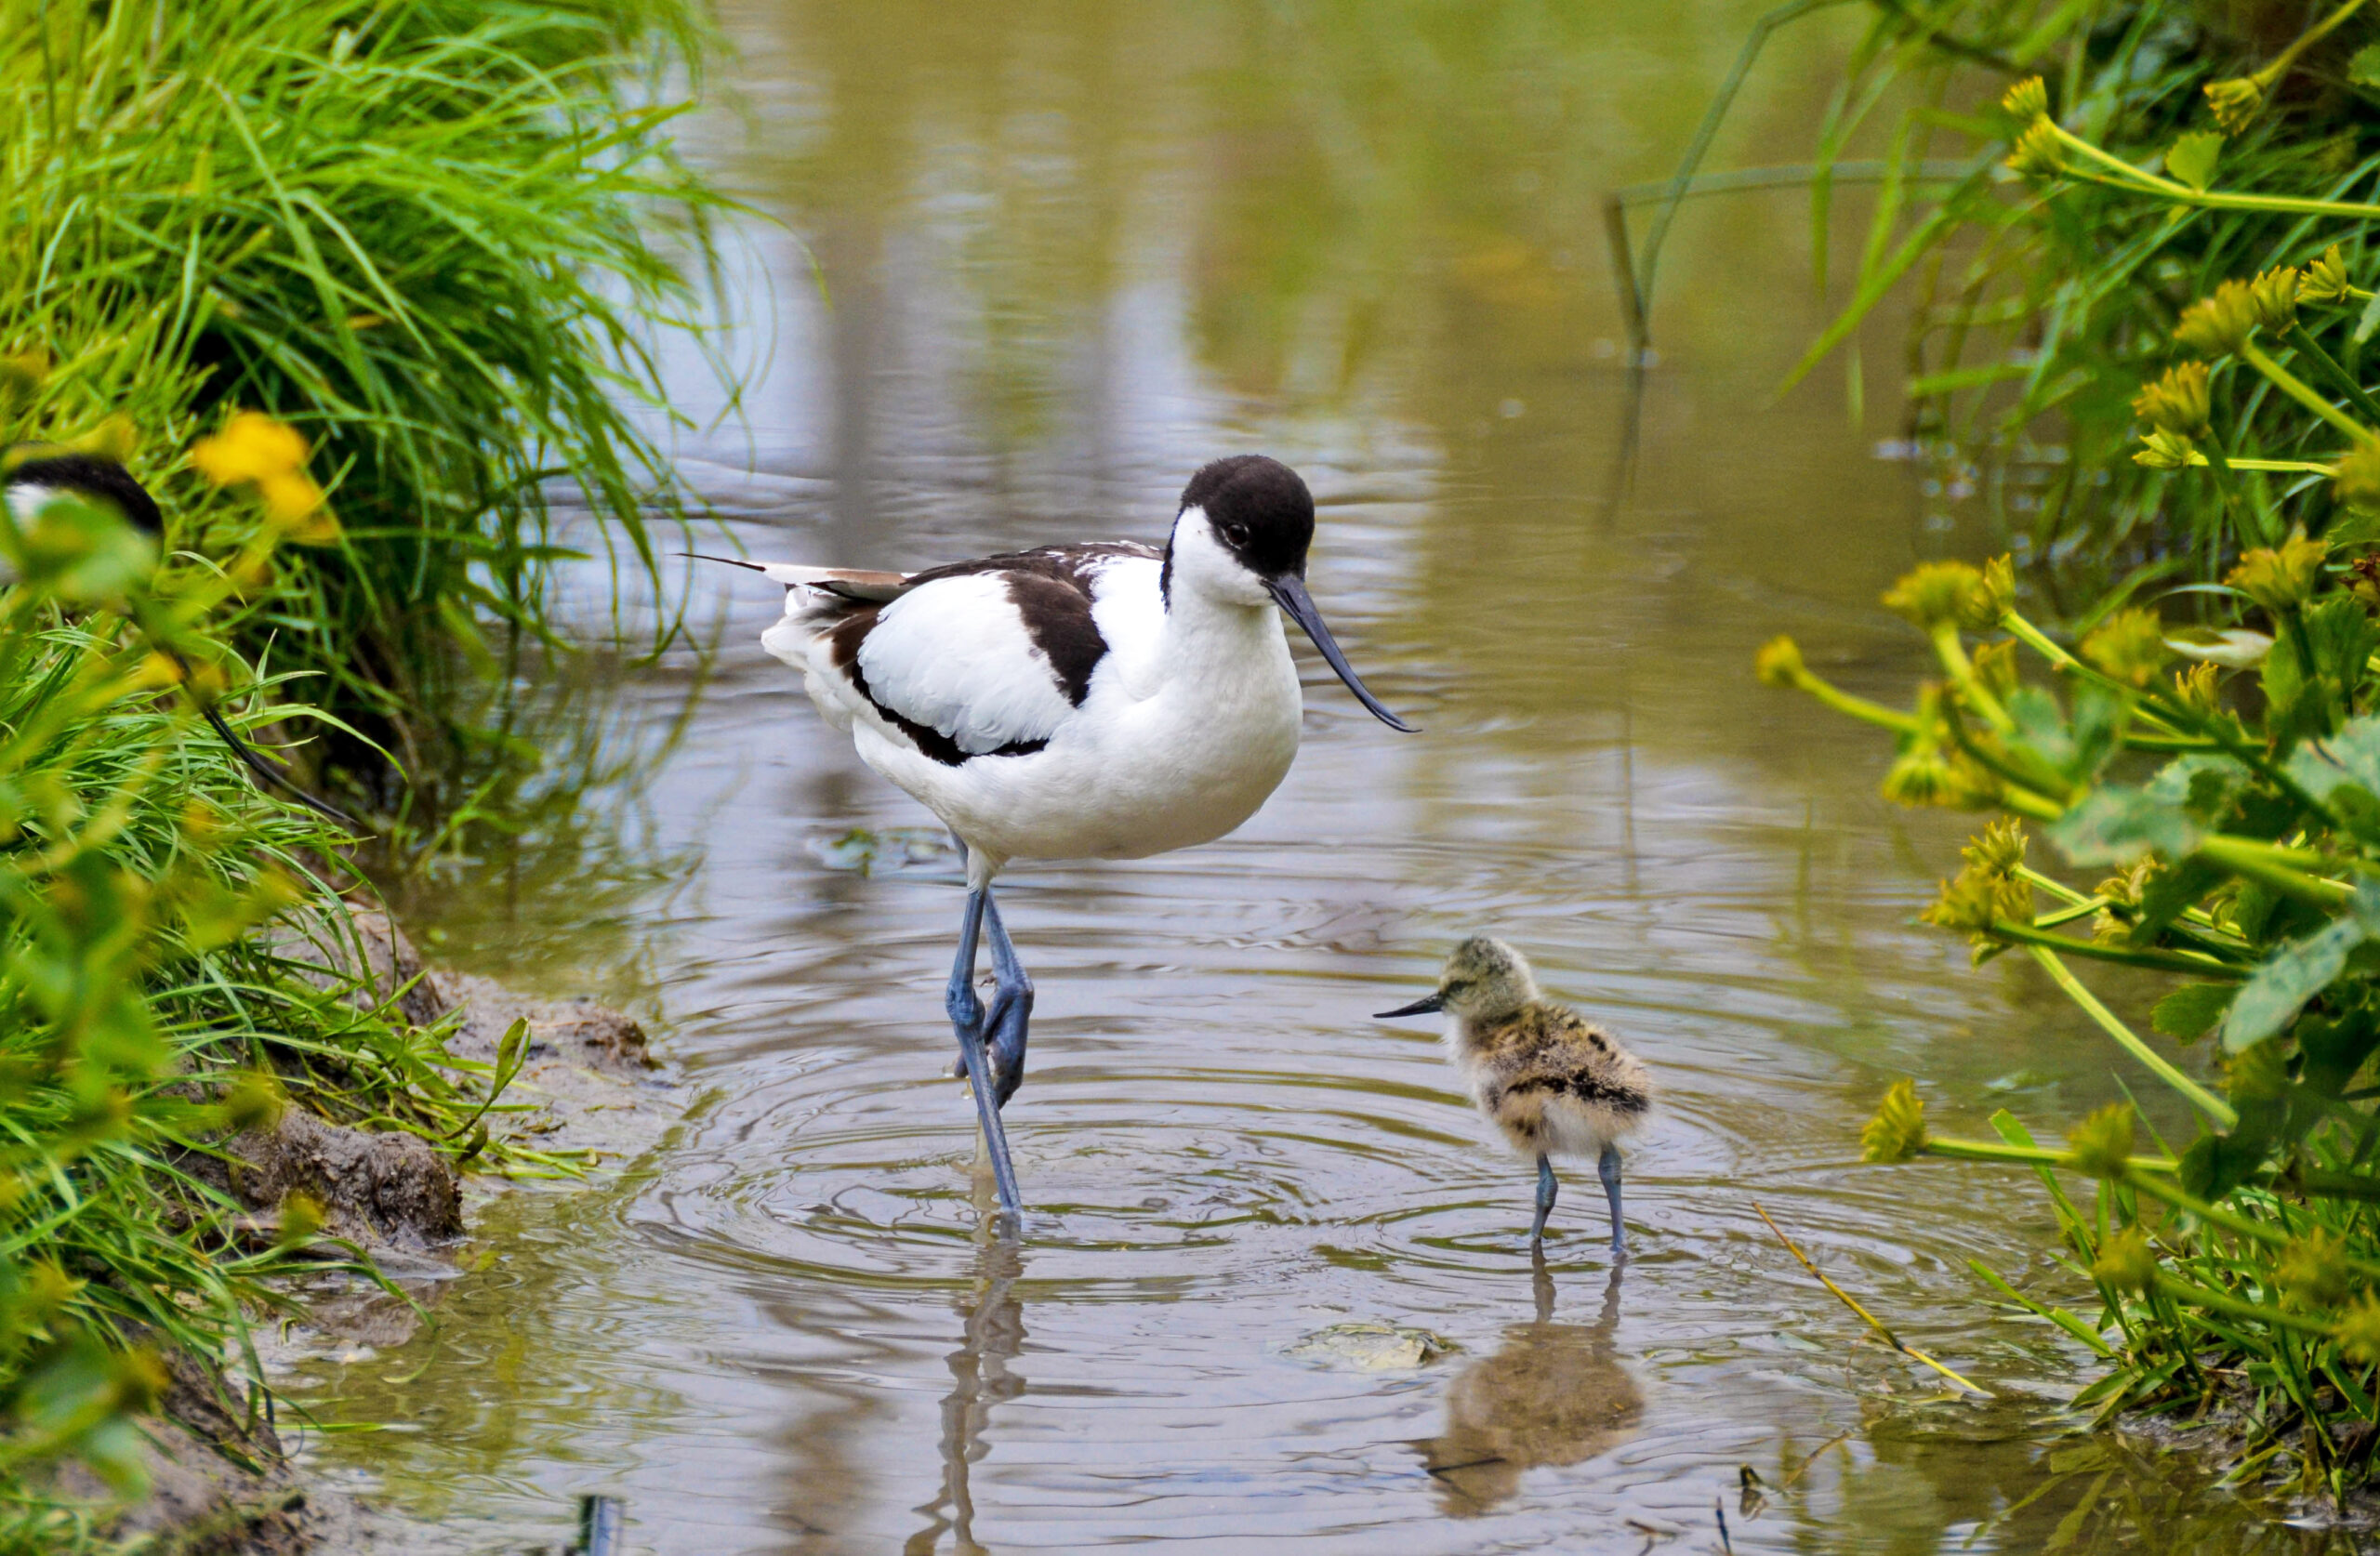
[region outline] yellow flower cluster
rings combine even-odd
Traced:
[[[2091,1114],[2070,1132],[2068,1141],[2078,1170],[2097,1178],[2120,1180],[2125,1176],[2135,1140],[2133,1109],[2129,1103],[2109,1103]]]
[[[325,507],[324,494],[305,468],[310,450],[305,438],[293,428],[260,413],[244,411],[233,415],[221,433],[199,440],[191,449],[192,463],[207,481],[218,486],[253,486],[273,525],[299,544],[325,545],[338,537],[337,523]]]
[[[2211,410],[2208,366],[2202,362],[2189,362],[2174,366],[2153,383],[2145,386],[2132,402],[2134,413],[2160,430],[2184,437],[2194,437],[2208,427]]]
[[[2248,550],[2224,580],[2269,611],[2282,611],[2301,604],[2312,598],[2330,547],[2326,542],[2308,538],[2300,530],[2277,548],[2264,547]]]
[[[1862,1130],[1862,1160],[1871,1163],[1893,1163],[1911,1160],[1924,1145],[1924,1101],[1917,1096],[1911,1080],[1903,1079],[1889,1088],[1876,1114]]]

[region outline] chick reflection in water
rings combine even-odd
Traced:
[[[1510,945],[1490,937],[1474,937],[1461,943],[1448,958],[1435,994],[1379,1016],[1381,1020],[1445,1010],[1449,1018],[1446,1040],[1481,1110],[1525,1159],[1534,1157],[1540,1174],[1531,1244],[1540,1243],[1557,1192],[1551,1154],[1595,1156],[1609,1205],[1612,1253],[1625,1256],[1619,1141],[1636,1133],[1650,1104],[1654,1088],[1644,1065],[1608,1035],[1564,1006],[1543,999],[1527,960]]]
[[[1457,1517],[1485,1514],[1515,1493],[1524,1471],[1534,1468],[1574,1466],[1608,1451],[1634,1436],[1643,1413],[1643,1397],[1614,1352],[1622,1271],[1615,1265],[1608,1277],[1601,1315],[1593,1326],[1553,1323],[1554,1287],[1540,1254],[1535,1263],[1537,1321],[1508,1329],[1497,1352],[1461,1372],[1447,1391],[1447,1427],[1440,1435],[1419,1444],[1427,1471],[1437,1481],[1444,1510]]]

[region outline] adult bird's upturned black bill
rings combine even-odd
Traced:
[[[1419,732],[1382,704],[1368,689],[1342,654],[1300,576],[1287,574],[1265,581],[1266,590],[1303,630],[1344,685],[1382,722],[1403,732]]]

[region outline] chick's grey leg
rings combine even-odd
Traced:
[[[1540,1242],[1548,1217],[1555,1203],[1557,1189],[1556,1180],[1548,1156],[1541,1153],[1538,1157],[1539,1178],[1534,1218],[1530,1236],[1533,1245]]]
[[[1624,1257],[1626,1252],[1622,1220],[1621,1157],[1616,1145],[1606,1143],[1599,1157],[1598,1169],[1609,1204],[1611,1229],[1611,1248],[1615,1257]]]

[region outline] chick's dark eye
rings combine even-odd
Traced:
[[[1228,542],[1235,546],[1242,545],[1246,542],[1248,533],[1244,525],[1235,522],[1229,522],[1222,526],[1222,534]]]

